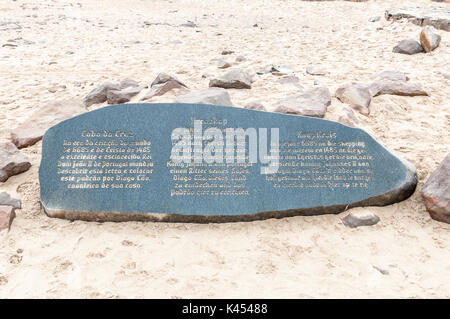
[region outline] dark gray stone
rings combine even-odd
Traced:
[[[107,95],[108,91],[113,90],[120,90],[120,85],[109,82],[106,82],[94,89],[84,98],[83,102],[86,108],[94,104],[102,103],[106,101],[107,101]]]
[[[417,181],[414,167],[393,155],[363,130],[347,127],[338,123],[320,119],[212,105],[184,104],[121,104],[92,111],[62,122],[48,130],[43,138],[41,163],[39,174],[42,205],[49,216],[62,218],[107,221],[139,220],[193,222],[218,222],[245,221],[293,216],[337,213],[356,206],[384,206],[406,199],[414,192]],[[173,146],[181,142],[172,134],[175,128],[186,128],[185,132],[192,132],[194,119],[202,119],[201,134],[207,128],[215,128],[219,135],[229,129],[249,129],[248,133],[256,138],[252,148],[259,153],[254,163],[244,158],[241,163],[232,162],[206,162],[176,163],[171,155]],[[204,136],[193,142],[190,137],[184,140],[188,155],[193,153],[188,143],[201,150],[209,149],[212,141]],[[263,138],[267,133],[269,142],[279,130],[280,156],[270,152],[276,140],[268,146]],[[223,145],[217,136],[215,151],[209,154],[219,155]],[[268,167],[267,158],[279,170],[265,173]],[[234,144],[224,149],[236,151]],[[269,153],[264,152],[264,145],[269,149]],[[246,141],[245,147],[248,153],[249,147]]]
[[[420,43],[412,39],[401,40],[393,49],[393,52],[396,53],[411,55],[419,53],[424,52],[424,50]]]
[[[11,206],[18,209],[21,209],[21,201],[17,199],[12,198],[7,192],[1,191],[0,192],[0,205],[7,206]]]
[[[134,87],[130,86],[122,90],[109,90],[107,93],[107,100],[108,104],[118,104],[125,103],[130,101],[132,97],[138,94],[142,91],[143,87],[138,86]]]
[[[362,212],[358,213],[351,213],[344,218],[343,218],[342,222],[347,226],[351,228],[354,228],[362,226],[371,226],[377,224],[380,220],[378,216],[370,212]]]
[[[180,86],[187,88],[187,86],[175,77],[165,73],[159,73],[158,75],[153,82],[152,81],[151,87],[153,87],[156,85],[160,85],[165,83],[171,81],[177,82]]]
[[[450,154],[448,154],[439,166],[429,177],[422,189],[422,197],[424,198],[426,207],[431,217],[436,220],[443,222],[450,223]]]

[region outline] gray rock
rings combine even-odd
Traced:
[[[72,98],[70,99],[57,100],[46,104],[34,111],[30,117],[22,124],[11,131],[11,141],[19,148],[27,147],[33,145],[42,139],[42,137],[47,129],[56,124],[64,120],[80,114],[84,111],[83,105],[81,101],[77,99]]]
[[[438,7],[429,7],[401,8],[393,8],[386,10],[385,15],[386,20],[393,20],[395,21],[403,19],[407,19],[408,21],[421,26],[431,25],[438,29],[450,31],[450,7]]]
[[[17,209],[21,209],[21,200],[12,198],[7,192],[1,191],[0,192],[0,205],[7,206],[11,206]]]
[[[119,85],[119,88],[120,90],[125,89],[129,87],[138,87],[139,85],[140,84],[136,81],[132,79],[127,78],[127,79],[122,80]]]
[[[231,64],[224,60],[219,60],[217,64],[218,68],[223,69],[231,67]]]
[[[187,22],[180,25],[182,27],[189,27],[194,28],[198,26],[192,21],[187,21]]]
[[[234,51],[230,50],[224,50],[220,53],[223,55],[230,55],[234,53]]]
[[[329,72],[323,66],[319,65],[309,65],[306,69],[306,73],[310,74],[311,75],[325,75]]]
[[[272,66],[272,67],[270,71],[272,74],[281,76],[283,75],[287,75],[293,73],[294,71],[293,69],[287,66]]]
[[[425,52],[430,52],[437,48],[439,45],[441,40],[441,36],[438,34],[436,29],[432,26],[425,26],[422,30],[420,34],[420,42]]]
[[[292,96],[281,100],[276,103],[275,106],[274,112],[290,114],[295,114],[323,118],[326,112],[327,108],[331,103],[331,96],[328,89],[324,87],[318,87],[307,90],[303,93]]]
[[[369,87],[372,96],[375,96],[385,94],[405,96],[428,96],[428,93],[418,84],[407,82],[402,81],[380,80],[375,80]]]
[[[348,227],[353,228],[363,226],[371,226],[377,224],[380,220],[378,216],[373,213],[369,212],[357,212],[359,213],[352,212],[342,219],[343,224]]]
[[[211,79],[209,85],[211,87],[216,87],[230,89],[230,88],[237,89],[251,89],[251,77],[246,70],[238,69],[233,69],[228,72],[219,78]]]
[[[142,97],[141,101],[147,100],[150,99],[155,96],[161,96],[175,89],[184,90],[182,91],[187,90],[185,86],[181,85],[180,82],[174,80],[170,80],[161,84],[157,84],[152,86],[146,94]]]
[[[424,52],[424,50],[420,43],[412,39],[401,40],[393,49],[393,52],[396,53],[406,54],[411,55],[419,53]]]
[[[426,208],[432,218],[441,222],[450,223],[450,154],[448,154],[443,161],[430,176],[422,188],[422,196],[425,201]]]
[[[0,231],[7,229],[9,229],[15,216],[15,208],[11,206],[1,206],[0,204]]]
[[[209,104],[225,106],[232,106],[232,103],[229,94],[226,89],[220,88],[210,88],[202,90],[189,92],[189,93],[177,96],[174,102],[177,103],[202,104]]]
[[[142,91],[143,87],[129,87],[122,90],[109,90],[107,93],[107,100],[108,104],[120,104],[125,103],[130,101],[132,97],[138,94]]]
[[[13,143],[5,141],[1,141],[0,144],[0,182],[4,182],[11,176],[19,174],[28,170],[31,166],[31,164],[25,157],[17,148]]]
[[[187,86],[175,77],[165,73],[159,73],[157,77],[155,79],[151,84],[151,87],[154,87],[152,86],[163,84],[169,81],[174,81],[178,83],[180,85],[186,88],[187,88]]]
[[[244,56],[240,55],[236,57],[235,61],[238,62],[242,62],[246,60],[246,58]]]
[[[396,70],[386,70],[372,76],[371,79],[374,80],[384,80],[401,81],[405,81],[403,82],[409,81],[409,79],[403,72]]]
[[[120,85],[109,82],[106,82],[94,89],[84,98],[83,102],[86,108],[94,104],[102,103],[106,101],[107,101],[107,95],[108,91],[113,90],[120,90]]]
[[[370,110],[371,94],[368,87],[366,85],[358,84],[353,84],[351,85],[343,86],[337,89],[335,95],[341,102],[348,104],[354,109],[360,113],[367,116],[370,114]]]

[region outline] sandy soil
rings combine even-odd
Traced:
[[[410,56],[392,53],[392,47],[405,38],[418,38],[420,28],[410,23],[368,22],[369,16],[384,15],[385,8],[406,6],[449,6],[428,1],[374,0],[365,3],[281,1],[193,1],[131,0],[127,1],[85,0],[20,0],[0,2],[0,22],[16,19],[23,29],[0,31],[0,44],[21,37],[16,48],[0,47],[0,138],[7,138],[10,130],[20,124],[40,105],[51,100],[76,96],[82,98],[95,86],[106,80],[119,81],[128,77],[149,85],[160,71],[172,73],[193,89],[207,88],[208,76],[220,73],[214,61],[224,49],[235,50],[235,54],[224,58],[233,63],[236,55],[243,55],[248,59],[238,65],[253,72],[278,64],[292,66],[304,87],[312,87],[316,79],[333,91],[342,84],[367,80],[373,74],[386,69],[398,69],[429,90],[431,97],[403,97],[386,95],[374,98],[370,117],[360,116],[361,126],[383,144],[416,165],[419,179],[418,189],[409,200],[387,207],[356,208],[376,213],[382,220],[376,226],[348,229],[340,221],[346,214],[291,218],[231,224],[93,223],[48,218],[40,209],[38,171],[41,154],[41,142],[22,151],[34,165],[28,172],[11,178],[0,186],[24,202],[10,230],[0,232],[0,298],[25,297],[103,297],[110,298],[259,297],[290,298],[317,297],[433,297],[450,298],[450,225],[431,220],[419,195],[423,183],[449,151],[450,107],[450,82],[441,73],[450,71],[450,32],[441,31],[442,45],[431,53]],[[259,76],[251,90],[229,90],[234,104],[239,107],[250,101],[259,100],[269,107],[279,98],[296,92],[296,86],[278,84],[274,75]],[[330,75],[318,77],[305,74],[308,64],[324,64]],[[339,118],[343,104],[334,98],[325,118],[335,120]],[[199,28],[177,27],[188,20],[194,21]],[[53,94],[47,90],[56,85],[66,85]],[[151,101],[172,101],[169,95]],[[156,24],[145,27],[144,20]]]

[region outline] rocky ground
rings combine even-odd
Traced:
[[[68,3],[62,0],[18,1],[0,3],[0,139],[10,140],[11,134],[45,126],[84,111],[82,103],[92,90],[107,82],[119,84],[127,78],[138,83],[113,89],[105,98],[89,105],[89,110],[124,101],[168,102],[202,98],[219,99],[235,106],[323,117],[365,129],[381,143],[415,165],[419,180],[418,189],[409,200],[387,207],[356,208],[350,211],[373,226],[350,228],[341,221],[349,213],[312,217],[298,217],[247,223],[216,224],[108,223],[71,222],[47,217],[40,208],[38,170],[41,154],[41,143],[38,138],[14,141],[21,149],[0,153],[0,160],[15,152],[21,152],[13,160],[23,173],[9,177],[12,167],[1,173],[0,193],[7,192],[13,199],[0,194],[1,200],[17,208],[10,230],[0,231],[0,297],[293,297],[450,297],[450,282],[446,279],[450,272],[450,225],[430,218],[421,195],[423,184],[449,153],[450,129],[450,32],[440,29],[422,32],[422,28],[406,19],[395,21],[384,19],[385,10],[396,7],[432,7],[449,8],[449,4],[425,0],[405,1],[332,2],[288,1],[106,1],[82,0]],[[173,81],[155,80],[161,72],[177,77]],[[312,98],[314,109],[301,109]],[[0,214],[11,216],[11,211],[0,207]],[[400,50],[395,48],[404,40],[411,40]],[[220,91],[220,97],[211,97],[210,90]],[[3,144],[2,149],[13,150],[11,144]],[[354,225],[355,216],[345,222]],[[385,70],[397,70],[386,76]],[[32,130],[35,137],[43,133]]]

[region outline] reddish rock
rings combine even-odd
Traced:
[[[371,100],[371,95],[369,89],[366,85],[358,84],[349,85],[343,86],[337,89],[335,95],[341,102],[348,104],[354,109],[360,113],[367,116],[370,114],[370,108],[369,108]]]
[[[266,110],[263,104],[259,101],[252,101],[247,103],[246,103],[244,107],[247,109],[254,110],[266,111]]]
[[[436,220],[443,222],[450,223],[450,154],[448,154],[439,166],[430,176],[422,188],[422,196],[425,201],[425,205],[431,217]]]
[[[343,109],[343,114],[339,117],[338,121],[343,124],[352,127],[356,127],[359,125],[359,121],[356,115],[352,109],[350,107],[346,106]]]
[[[177,82],[180,86],[187,88],[187,86],[176,78],[168,74],[164,73],[159,73],[158,75],[153,82],[152,81],[151,87],[153,87],[156,85],[160,85],[165,83],[171,81]]]
[[[402,81],[380,80],[375,80],[369,87],[372,96],[375,96],[385,94],[405,96],[428,96],[428,93],[418,84],[407,82]]]
[[[51,102],[45,105],[33,112],[30,118],[11,132],[11,141],[19,148],[27,147],[32,145],[41,140],[43,135],[47,129],[63,120],[67,119],[85,112],[81,101],[76,99],[66,99]]]
[[[15,208],[11,206],[6,206],[0,205],[0,231],[4,230],[5,229],[9,229],[15,216]]]
[[[425,52],[430,52],[437,48],[439,45],[441,40],[441,36],[438,34],[436,29],[432,26],[425,26],[422,30],[420,34],[420,41],[423,48],[424,48]]]
[[[401,81],[405,81],[403,82],[409,81],[409,79],[403,72],[396,70],[386,70],[372,76],[371,79],[374,80],[382,80]]]
[[[318,87],[307,90],[303,93],[292,96],[281,100],[276,103],[274,112],[284,113],[289,114],[295,114],[323,118],[326,112],[327,108],[331,103],[331,97],[328,89],[324,87]]]
[[[152,86],[141,100],[142,101],[150,99],[155,96],[161,96],[175,89],[183,91],[187,90],[185,86],[181,85],[179,81],[171,80],[164,83],[155,85]]]
[[[31,163],[25,157],[17,148],[14,144],[7,141],[2,141],[4,142],[0,142],[0,182],[4,182],[11,176],[16,175],[28,170],[31,166]]]

